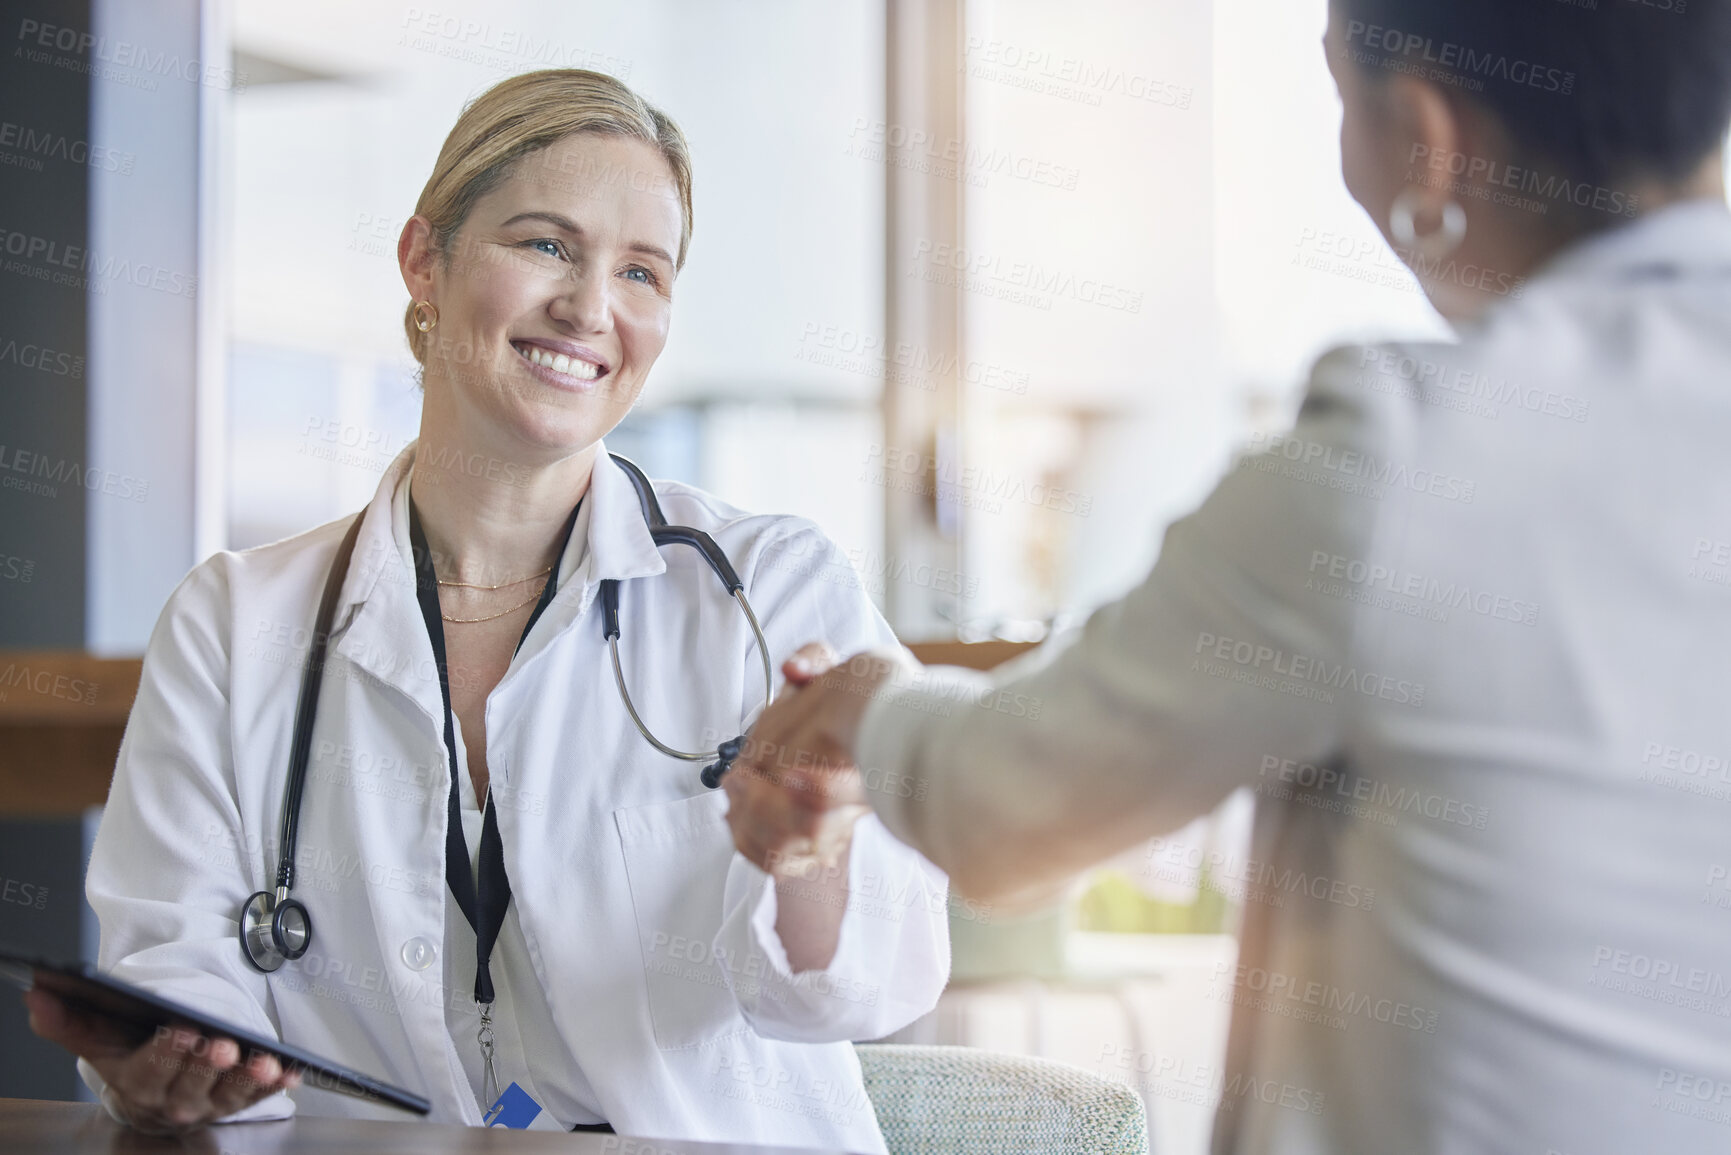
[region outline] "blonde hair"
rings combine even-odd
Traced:
[[[452,241],[477,200],[504,181],[518,161],[573,134],[588,132],[640,140],[655,147],[670,167],[681,205],[682,229],[675,268],[683,267],[692,231],[692,169],[687,141],[676,123],[613,76],[588,70],[550,69],[513,76],[493,86],[465,107],[441,148],[433,170],[417,201],[415,213],[431,221],[433,249],[443,258],[448,257]],[[412,301],[403,317],[409,345],[417,361],[424,361],[425,334],[415,327]]]

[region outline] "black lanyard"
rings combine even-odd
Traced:
[[[417,599],[427,628],[436,663],[444,709],[444,741],[447,748],[450,776],[445,868],[448,887],[477,938],[474,997],[480,1005],[492,1004],[495,994],[488,962],[511,899],[511,886],[506,872],[496,815],[489,798],[477,800],[485,812],[479,850],[479,879],[471,868],[461,816],[459,773],[447,660],[436,573],[413,499],[409,503],[409,530],[415,565]],[[554,565],[516,647],[518,651],[534,625],[551,602],[556,588],[558,563],[564,556],[581,507],[581,500],[569,518]]]

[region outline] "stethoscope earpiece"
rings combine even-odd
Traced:
[[[312,930],[310,915],[301,901],[287,896],[286,888],[279,893],[260,891],[249,897],[242,910],[240,939],[249,962],[260,971],[270,973],[280,968],[285,961],[297,960],[306,954],[311,942]]]

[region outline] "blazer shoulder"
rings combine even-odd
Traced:
[[[1295,427],[1331,444],[1370,450],[1410,446],[1423,415],[1434,406],[1437,392],[1484,360],[1485,352],[1475,344],[1434,341],[1391,341],[1335,347],[1317,360],[1307,384]]]

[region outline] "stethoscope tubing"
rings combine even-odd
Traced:
[[[713,760],[721,756],[720,745],[713,749],[690,752],[679,750],[664,743],[653,734],[641,717],[630,695],[623,672],[618,643],[618,634],[608,637],[612,668],[618,689],[628,714],[641,735],[657,750],[667,756],[690,762]],[[773,692],[773,678],[766,641],[757,618],[742,589],[734,589],[733,595],[749,622],[762,663],[766,705]]]
[[[274,889],[256,892],[243,904],[239,938],[248,961],[266,974],[305,954],[312,939],[311,917],[302,903],[291,897],[301,808],[323,673],[337,603],[364,514],[356,516],[339,544],[322,593],[296,708],[279,841],[279,856]],[[721,548],[707,533],[688,526],[669,525],[662,513],[648,478],[628,459],[611,455],[635,488],[646,522],[657,545],[684,544],[697,550],[746,615],[762,664],[766,706],[773,692],[773,677],[766,638],[737,575]],[[657,739],[639,714],[626,685],[619,649],[618,582],[610,580],[602,582],[603,626],[618,691],[634,726],[649,744],[664,755],[686,762],[716,760],[700,776],[705,787],[716,788],[742,743],[740,738],[722,742],[714,750],[691,752],[678,750]],[[291,916],[301,923],[298,932],[288,926]]]

